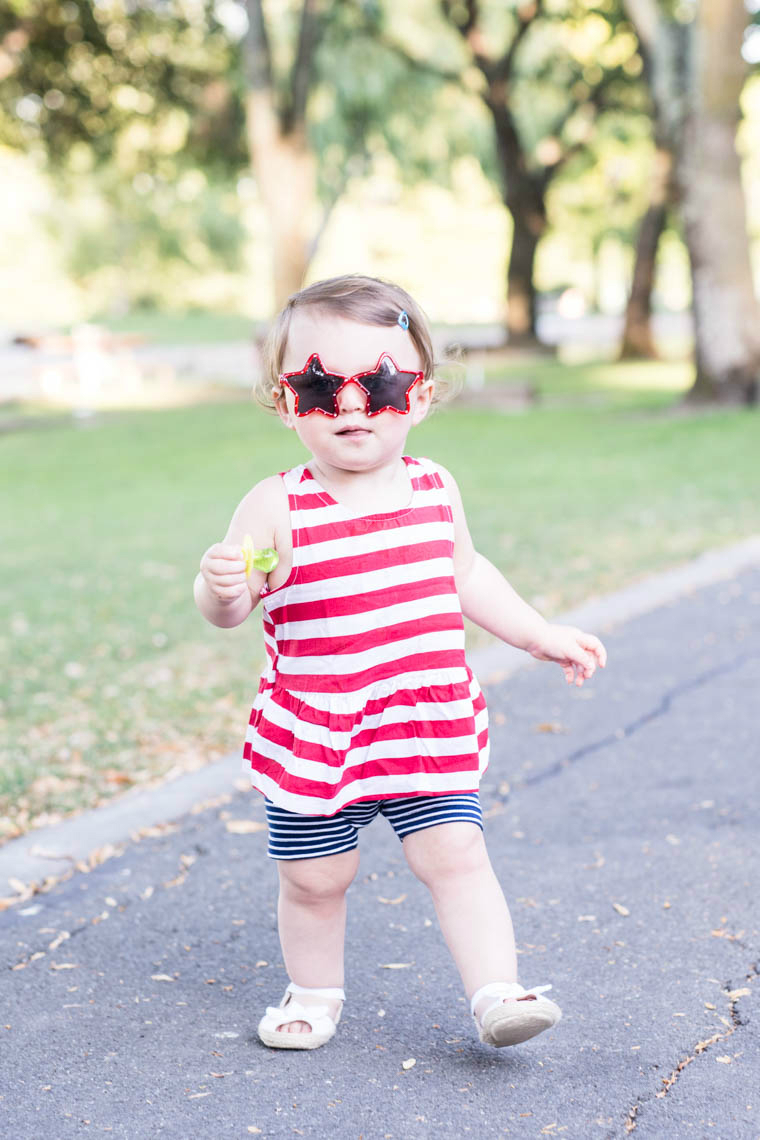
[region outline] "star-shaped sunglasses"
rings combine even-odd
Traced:
[[[300,417],[316,411],[335,418],[339,413],[337,398],[341,390],[349,383],[355,383],[367,396],[367,415],[372,416],[391,409],[399,414],[407,414],[410,410],[410,393],[415,384],[425,378],[422,371],[412,372],[399,370],[394,361],[387,353],[383,353],[374,369],[349,376],[328,372],[324,368],[318,354],[313,353],[302,370],[279,375],[279,381],[293,392],[295,399],[295,414]]]

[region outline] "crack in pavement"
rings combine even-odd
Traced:
[[[743,654],[729,662],[711,669],[691,679],[676,686],[664,693],[658,705],[629,724],[599,740],[583,746],[541,771],[516,782],[515,788],[525,788],[534,786],[560,774],[571,765],[598,751],[629,738],[649,723],[667,714],[676,699],[711,682],[718,677],[730,674],[749,662],[757,659],[754,654]]]
[[[724,993],[729,999],[729,1007],[730,1023],[725,1017],[719,1017],[726,1027],[724,1031],[715,1034],[709,1038],[698,1042],[686,1056],[677,1064],[668,1077],[662,1078],[663,1089],[645,1096],[641,1096],[627,1112],[623,1121],[624,1132],[628,1135],[634,1132],[638,1125],[638,1114],[643,1105],[665,1097],[674,1085],[685,1068],[712,1046],[731,1037],[735,1032],[748,1023],[740,1016],[737,1006],[738,1001],[749,994],[749,990],[744,985],[734,989],[729,981],[725,983]],[[760,974],[758,963],[753,962],[744,978],[744,982],[752,984]],[[608,1140],[613,1140],[615,1133],[608,1133]]]

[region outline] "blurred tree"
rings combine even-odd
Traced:
[[[658,246],[667,224],[669,209],[673,203],[675,192],[673,176],[673,154],[659,131],[655,130],[655,147],[648,190],[649,203],[639,225],[635,243],[634,268],[625,312],[619,359],[658,358],[652,327],[652,296],[654,287]]]
[[[72,278],[88,285],[101,306],[122,307],[132,301],[159,302],[168,283],[223,267],[232,271],[240,266],[244,235],[231,182],[246,161],[242,110],[229,78],[234,69],[236,46],[217,17],[215,3],[174,0],[159,5],[150,0],[112,0],[95,4],[81,0],[10,0],[0,11],[0,142],[25,152],[54,181],[57,204],[48,224],[62,246]]]
[[[472,120],[443,105],[440,71],[406,55],[385,33],[385,27],[396,19],[392,6],[376,0],[345,0],[337,5],[324,0],[290,0],[276,8],[259,0],[245,0],[249,23],[245,42],[247,135],[252,166],[264,202],[275,249],[274,266],[275,301],[278,308],[301,285],[331,212],[351,179],[365,174],[382,154],[395,157],[400,178],[408,183],[434,174],[439,182],[448,181],[452,158],[472,150],[479,129]],[[447,129],[442,129],[438,120],[444,115]]]
[[[488,5],[476,0],[439,0],[443,17],[458,33],[466,51],[466,69],[476,68],[482,76],[481,96],[492,117],[503,199],[513,219],[513,237],[507,272],[507,328],[511,344],[537,344],[534,272],[537,247],[547,228],[547,191],[560,172],[576,157],[588,156],[599,117],[608,110],[640,111],[642,97],[633,81],[641,69],[636,43],[616,3],[592,4],[579,0],[551,4],[541,0],[518,0],[506,10],[504,5]]]
[[[378,32],[386,16],[378,0],[329,4],[324,0],[287,0],[265,4],[258,0],[101,0],[11,0],[0,11],[0,141],[32,154],[55,178],[64,196],[93,192],[96,182],[111,208],[102,253],[111,250],[119,267],[182,258],[198,271],[209,267],[209,252],[233,268],[243,246],[242,226],[234,227],[233,193],[225,192],[250,163],[268,217],[277,304],[299,287],[335,204],[351,179],[367,171],[381,154],[395,156],[401,176],[410,181],[433,172],[445,182],[454,155],[470,150],[477,128],[454,112],[444,132],[433,109],[442,96],[440,78],[424,67],[415,67],[381,42]],[[69,239],[72,266],[80,270],[98,243],[95,218],[78,243]],[[203,203],[212,198],[228,216],[215,228]],[[199,236],[212,234],[219,243],[203,256]]]
[[[0,8],[0,77],[4,79],[0,101],[0,140],[45,159],[55,170],[67,169],[73,148],[79,160],[91,166],[120,159],[124,169],[147,170],[168,154],[207,168],[246,160],[241,137],[242,113],[227,78],[234,65],[236,48],[217,16],[215,0],[172,0],[159,4],[151,0],[113,0],[94,4],[86,0],[10,0]]]
[[[740,163],[735,136],[740,115],[740,97],[748,69],[741,53],[748,21],[747,10],[741,0],[706,0],[672,9],[653,0],[624,0],[650,62],[650,79],[658,133],[674,156],[678,203],[691,265],[695,335],[696,373],[690,399],[749,404],[757,402],[760,377],[760,313],[752,277]]]
[[[312,254],[312,214],[317,192],[317,162],[307,131],[307,104],[313,81],[316,48],[324,32],[325,5],[318,0],[303,0],[296,48],[291,57],[287,77],[283,80],[275,76],[270,40],[261,0],[246,0],[248,31],[245,42],[248,88],[245,98],[248,140],[251,160],[270,225],[275,253],[273,264],[275,307],[281,308],[287,297],[301,286]]]

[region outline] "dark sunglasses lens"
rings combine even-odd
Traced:
[[[416,372],[399,372],[388,358],[383,358],[375,372],[361,377],[361,382],[369,393],[368,413],[374,414],[386,409],[392,409],[400,413],[406,413],[408,409],[407,394],[417,378]]]
[[[332,416],[336,415],[335,394],[345,378],[341,376],[325,372],[318,357],[315,357],[301,373],[292,374],[287,377],[288,382],[298,397],[298,415],[303,416],[314,410],[320,410]]]

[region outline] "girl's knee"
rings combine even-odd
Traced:
[[[287,896],[298,901],[319,903],[343,895],[355,876],[358,865],[358,851],[351,851],[335,855],[309,859],[286,861],[280,861],[278,866],[281,888]]]
[[[479,872],[490,867],[482,831],[475,823],[456,822],[439,825],[413,833],[404,839],[403,848],[410,869],[424,883],[430,887],[441,881]]]

